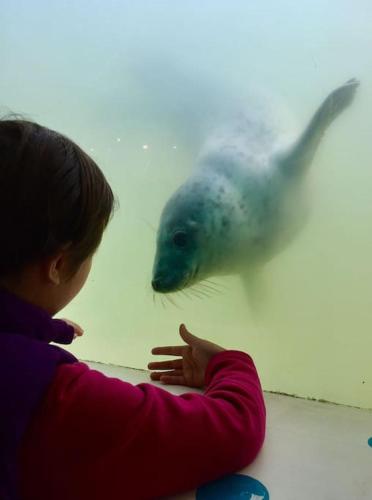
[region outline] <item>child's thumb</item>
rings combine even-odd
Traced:
[[[199,338],[195,336],[190,332],[187,330],[184,324],[181,324],[179,328],[179,332],[182,339],[189,345],[194,345],[198,343],[199,339]]]

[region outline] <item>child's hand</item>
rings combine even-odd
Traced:
[[[82,328],[77,324],[67,319],[63,319],[63,321],[74,328],[74,339],[83,335],[84,332]]]
[[[183,385],[191,387],[202,388],[205,383],[205,372],[210,359],[216,354],[225,350],[224,348],[205,340],[199,338],[188,332],[184,325],[180,325],[179,331],[181,338],[185,341],[187,345],[179,346],[172,346],[156,347],[152,350],[152,354],[165,355],[180,356],[180,359],[158,362],[152,362],[148,364],[148,369],[153,370],[159,369],[168,371],[157,372],[157,371],[151,373],[152,380],[158,380],[165,384]]]

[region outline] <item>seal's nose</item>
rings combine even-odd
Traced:
[[[155,278],[154,280],[153,278],[151,285],[152,283],[152,287],[154,291],[160,291],[161,285],[161,280],[159,278]]]

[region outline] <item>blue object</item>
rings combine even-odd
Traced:
[[[269,493],[265,486],[257,480],[249,476],[238,474],[230,475],[204,485],[197,490],[196,495],[196,500],[269,500]]]
[[[372,438],[371,436],[368,440],[368,444],[371,448],[372,446]]]

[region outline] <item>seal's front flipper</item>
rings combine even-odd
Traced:
[[[258,317],[263,310],[267,295],[266,283],[264,273],[262,269],[250,269],[244,271],[241,275],[243,286],[247,296],[251,310],[254,316]]]
[[[310,165],[312,161],[323,135],[328,127],[352,102],[359,83],[356,79],[351,79],[343,85],[332,92],[325,100],[316,112],[305,131],[292,149],[284,155],[279,158],[279,161],[282,171],[286,172],[291,175],[301,174],[305,172]]]

